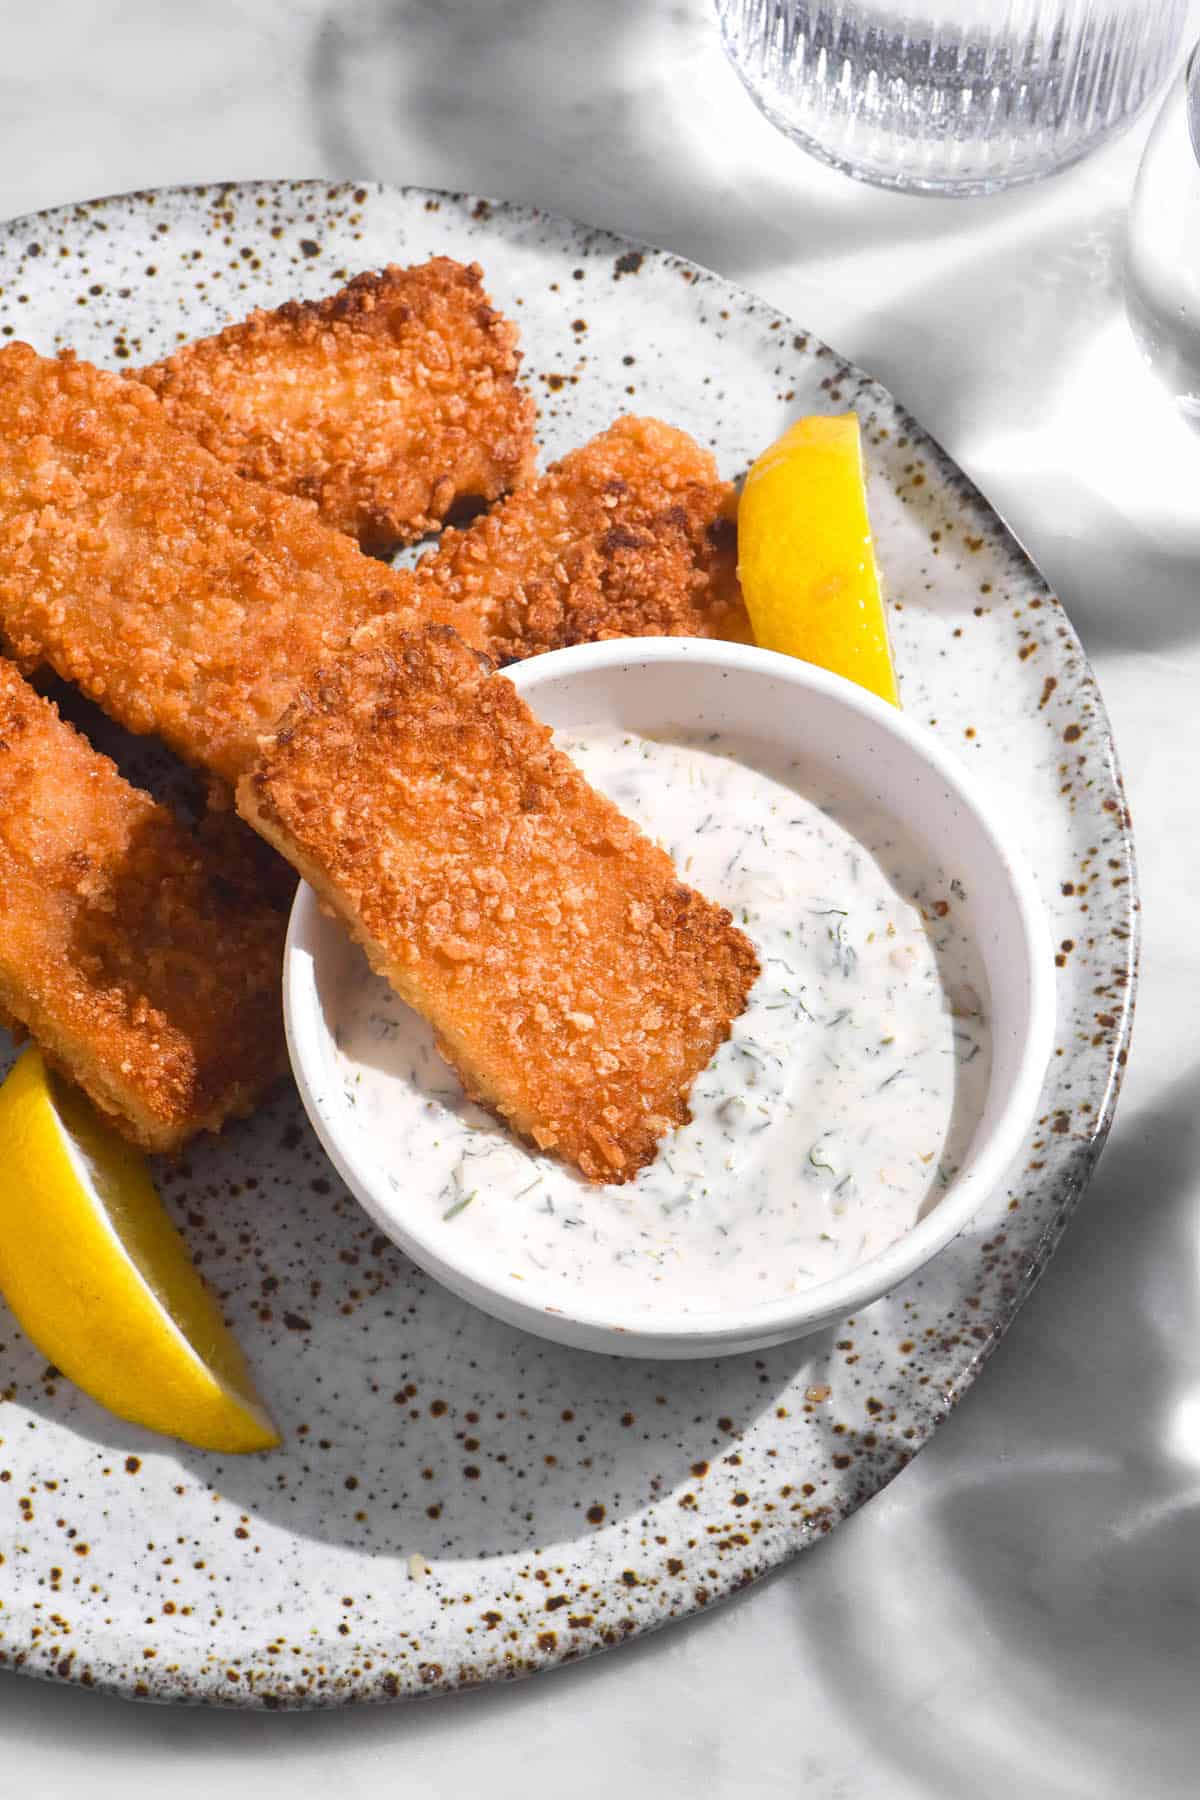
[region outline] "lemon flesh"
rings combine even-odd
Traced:
[[[45,1357],[95,1400],[120,1417],[204,1449],[243,1453],[275,1447],[280,1440],[255,1391],[242,1355],[160,1201],[143,1157],[108,1127],[81,1093],[49,1072],[36,1045],[26,1048],[0,1088],[0,1291],[27,1334]]]
[[[738,510],[739,577],[757,644],[840,673],[897,706],[899,702],[869,524],[859,423],[853,415],[802,418],[755,461],[746,478]]]

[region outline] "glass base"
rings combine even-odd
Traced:
[[[1052,164],[987,175],[958,178],[948,175],[934,177],[869,165],[835,151],[779,114],[752,86],[735,63],[736,73],[756,107],[769,122],[795,145],[815,159],[861,183],[890,191],[946,199],[978,197],[1029,185],[1065,172],[1102,145],[1117,138],[1132,124],[1137,115],[1130,114],[1103,134],[1068,151]]]

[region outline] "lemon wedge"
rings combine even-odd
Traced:
[[[739,577],[757,643],[841,674],[895,704],[899,702],[868,518],[860,429],[855,413],[801,418],[754,462],[746,478],[738,510]]]
[[[0,1289],[20,1324],[43,1355],[96,1401],[121,1417],[204,1449],[244,1453],[275,1447],[280,1439],[254,1390],[244,1359],[159,1199],[142,1156],[112,1132],[81,1093],[49,1072],[35,1044],[25,1050],[0,1088]]]

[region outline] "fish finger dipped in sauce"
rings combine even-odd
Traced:
[[[576,1164],[591,1181],[624,1182],[653,1159],[661,1136],[688,1119],[688,1092],[743,1008],[759,967],[753,948],[724,911],[681,882],[669,857],[587,783],[502,675],[444,626],[411,634],[381,620],[297,696],[238,789],[238,810],[290,861],[363,947],[374,969],[429,1021],[468,1093],[542,1148]]]

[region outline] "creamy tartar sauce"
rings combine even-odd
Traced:
[[[991,1057],[982,960],[956,919],[962,889],[889,819],[848,787],[763,745],[714,735],[649,738],[608,729],[555,737],[591,781],[668,850],[683,878],[729,910],[758,950],[762,971],[743,1015],[691,1091],[692,1122],[664,1138],[655,1162],[627,1185],[595,1187],[561,1164],[524,1146],[464,1096],[422,1021],[358,958],[336,993],[334,1027],[339,1079],[400,1206],[428,1210],[514,1278],[634,1310],[698,1312],[784,1296],[850,1269],[892,1243],[932,1206],[957,1169],[982,1110]]]

